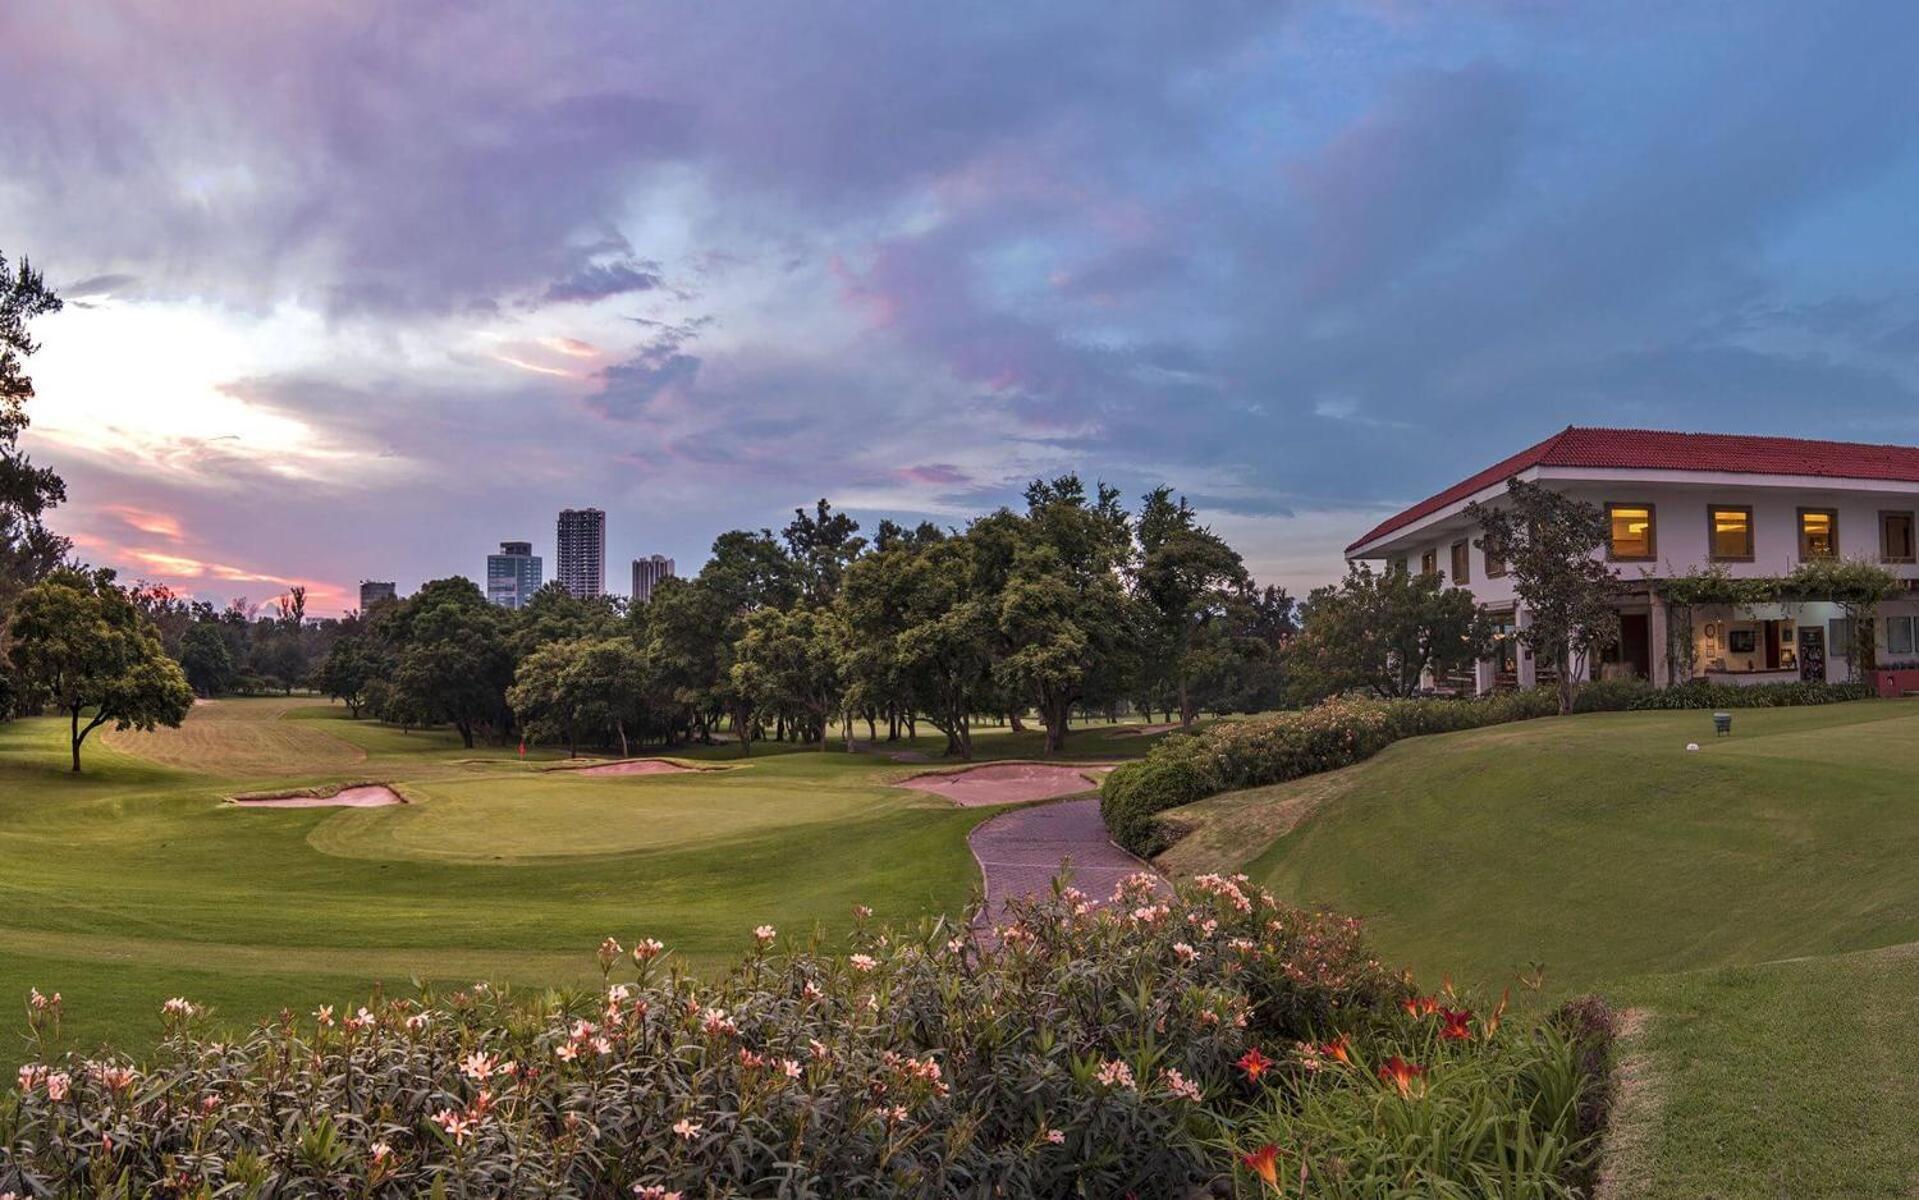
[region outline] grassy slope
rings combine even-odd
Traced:
[[[58,722],[32,720],[0,725],[0,858],[15,868],[0,874],[0,997],[22,995],[30,985],[66,993],[75,1040],[136,1045],[157,1031],[156,1007],[167,994],[189,994],[243,1020],[293,1005],[358,997],[375,980],[402,987],[410,976],[565,984],[592,975],[591,949],[603,935],[660,937],[698,964],[719,962],[741,949],[752,926],[768,920],[791,932],[843,925],[856,902],[894,919],[963,908],[978,881],[964,834],[993,810],[957,810],[923,794],[883,786],[916,768],[874,756],[804,753],[764,745],[737,770],[665,776],[579,778],[499,749],[466,750],[444,732],[403,733],[298,699],[219,702],[198,708],[182,730],[116,735],[88,748],[86,774],[68,774]],[[356,780],[392,781],[417,803],[383,810],[237,810],[220,802],[235,792]],[[1145,751],[1145,738],[1110,742],[1093,729],[1074,750],[1098,759]],[[985,736],[986,757],[1032,754],[1034,734]],[[0,1066],[19,1056],[19,1042],[0,1031]],[[692,751],[694,756],[739,763],[736,747]]]
[[[1660,1103],[1642,1147],[1622,1166],[1636,1185],[1616,1194],[1666,1197],[1895,1194],[1910,1184],[1919,1156],[1909,1113],[1919,1096],[1913,1048],[1883,1049],[1919,978],[1919,966],[1906,951],[1815,958],[1919,941],[1919,703],[1903,701],[1736,713],[1734,738],[1713,740],[1706,713],[1600,714],[1407,741],[1346,772],[1208,800],[1173,815],[1196,825],[1196,837],[1166,857],[1181,872],[1238,865],[1282,895],[1365,914],[1382,950],[1430,978],[1443,970],[1492,988],[1532,961],[1545,963],[1552,992],[1597,988],[1651,1015],[1633,1047],[1646,1055]]]

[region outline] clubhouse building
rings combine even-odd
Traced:
[[[1472,675],[1431,681],[1439,689],[1477,692],[1547,682],[1552,666],[1534,662],[1510,634],[1528,621],[1503,570],[1474,544],[1480,532],[1464,513],[1472,501],[1497,502],[1512,477],[1552,487],[1604,509],[1611,529],[1606,555],[1621,575],[1621,639],[1598,661],[1578,668],[1586,678],[1641,677],[1664,687],[1685,673],[1728,683],[1852,679],[1852,632],[1839,605],[1818,601],[1745,605],[1669,605],[1660,581],[1717,566],[1736,577],[1780,577],[1805,559],[1869,557],[1902,578],[1910,592],[1880,605],[1874,632],[1879,665],[1919,663],[1919,562],[1915,555],[1919,501],[1919,448],[1754,436],[1570,427],[1386,519],[1346,548],[1346,558],[1439,574],[1472,592],[1500,626],[1494,657],[1481,661]]]

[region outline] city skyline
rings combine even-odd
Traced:
[[[862,522],[949,523],[1014,503],[1028,480],[1072,469],[1136,497],[1163,481],[1186,495],[1262,579],[1298,593],[1339,576],[1344,542],[1409,501],[1571,423],[1919,443],[1919,245],[1907,235],[1919,177],[1919,91],[1907,83],[1919,9],[1909,5],[1412,5],[1389,0],[1234,6],[1056,4],[1005,23],[968,8],[644,5],[533,11],[513,5],[154,6],[19,0],[0,14],[0,147],[13,169],[0,197],[1,250],[44,269],[67,309],[38,321],[28,453],[68,481],[68,501],[49,515],[84,559],[214,600],[307,586],[313,612],[350,608],[359,575],[473,573],[473,550],[585,496],[614,514],[673,514],[609,553],[662,553],[696,571],[715,531],[774,527],[821,495]]]

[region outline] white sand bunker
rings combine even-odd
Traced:
[[[696,769],[659,759],[621,761],[599,766],[576,769],[571,773],[592,776],[615,775],[647,775],[688,772]]]
[[[1107,770],[1106,764],[1066,765],[1034,764],[994,764],[955,773],[938,773],[915,776],[900,782],[898,786],[938,794],[962,806],[985,806],[1047,799],[1089,791],[1097,785],[1093,773]]]
[[[231,802],[244,807],[285,808],[333,807],[373,807],[405,804],[406,800],[391,788],[384,785],[362,785],[347,788],[328,796],[295,795],[276,797],[237,798]]]

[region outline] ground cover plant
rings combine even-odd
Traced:
[[[1919,770],[1919,700],[1740,710],[1729,737],[1715,738],[1708,711],[1631,711],[1557,718],[1401,741],[1343,770],[1213,796],[1166,815],[1190,832],[1155,861],[1172,875],[1236,869],[1288,899],[1364,914],[1383,955],[1426,975],[1444,969],[1481,988],[1543,973],[1542,1000],[1596,990],[1628,1016],[1620,1057],[1631,1067],[1607,1163],[1623,1176],[1618,1194],[1667,1198],[1897,1195],[1919,1168],[1908,1115],[1919,1098],[1909,1039],[1900,1032],[1919,967],[1919,829],[1913,821],[1911,781]]]
[[[1602,1019],[1527,1028],[1451,995],[1421,995],[1372,957],[1352,920],[1286,906],[1236,880],[1208,876],[1171,896],[1153,875],[1124,881],[1105,907],[1069,887],[1015,909],[987,941],[937,917],[903,928],[872,924],[862,909],[842,945],[755,928],[747,958],[718,979],[687,976],[654,938],[602,942],[598,987],[520,999],[487,986],[283,1015],[237,1041],[206,1035],[196,1002],[172,997],[156,1013],[168,1035],[148,1061],[50,1054],[66,1002],[37,990],[29,1001],[37,1051],[0,1104],[0,1188],[22,1193],[301,1195],[978,1196],[1180,1195],[1197,1183],[1237,1181],[1241,1195],[1391,1196],[1403,1193],[1568,1196],[1593,1157],[1610,1026]],[[1463,1103],[1500,1135],[1460,1138],[1453,1113]],[[1330,1105],[1373,1111],[1377,1120],[1318,1124]],[[1389,1152],[1376,1145],[1379,1120],[1408,1127]]]

